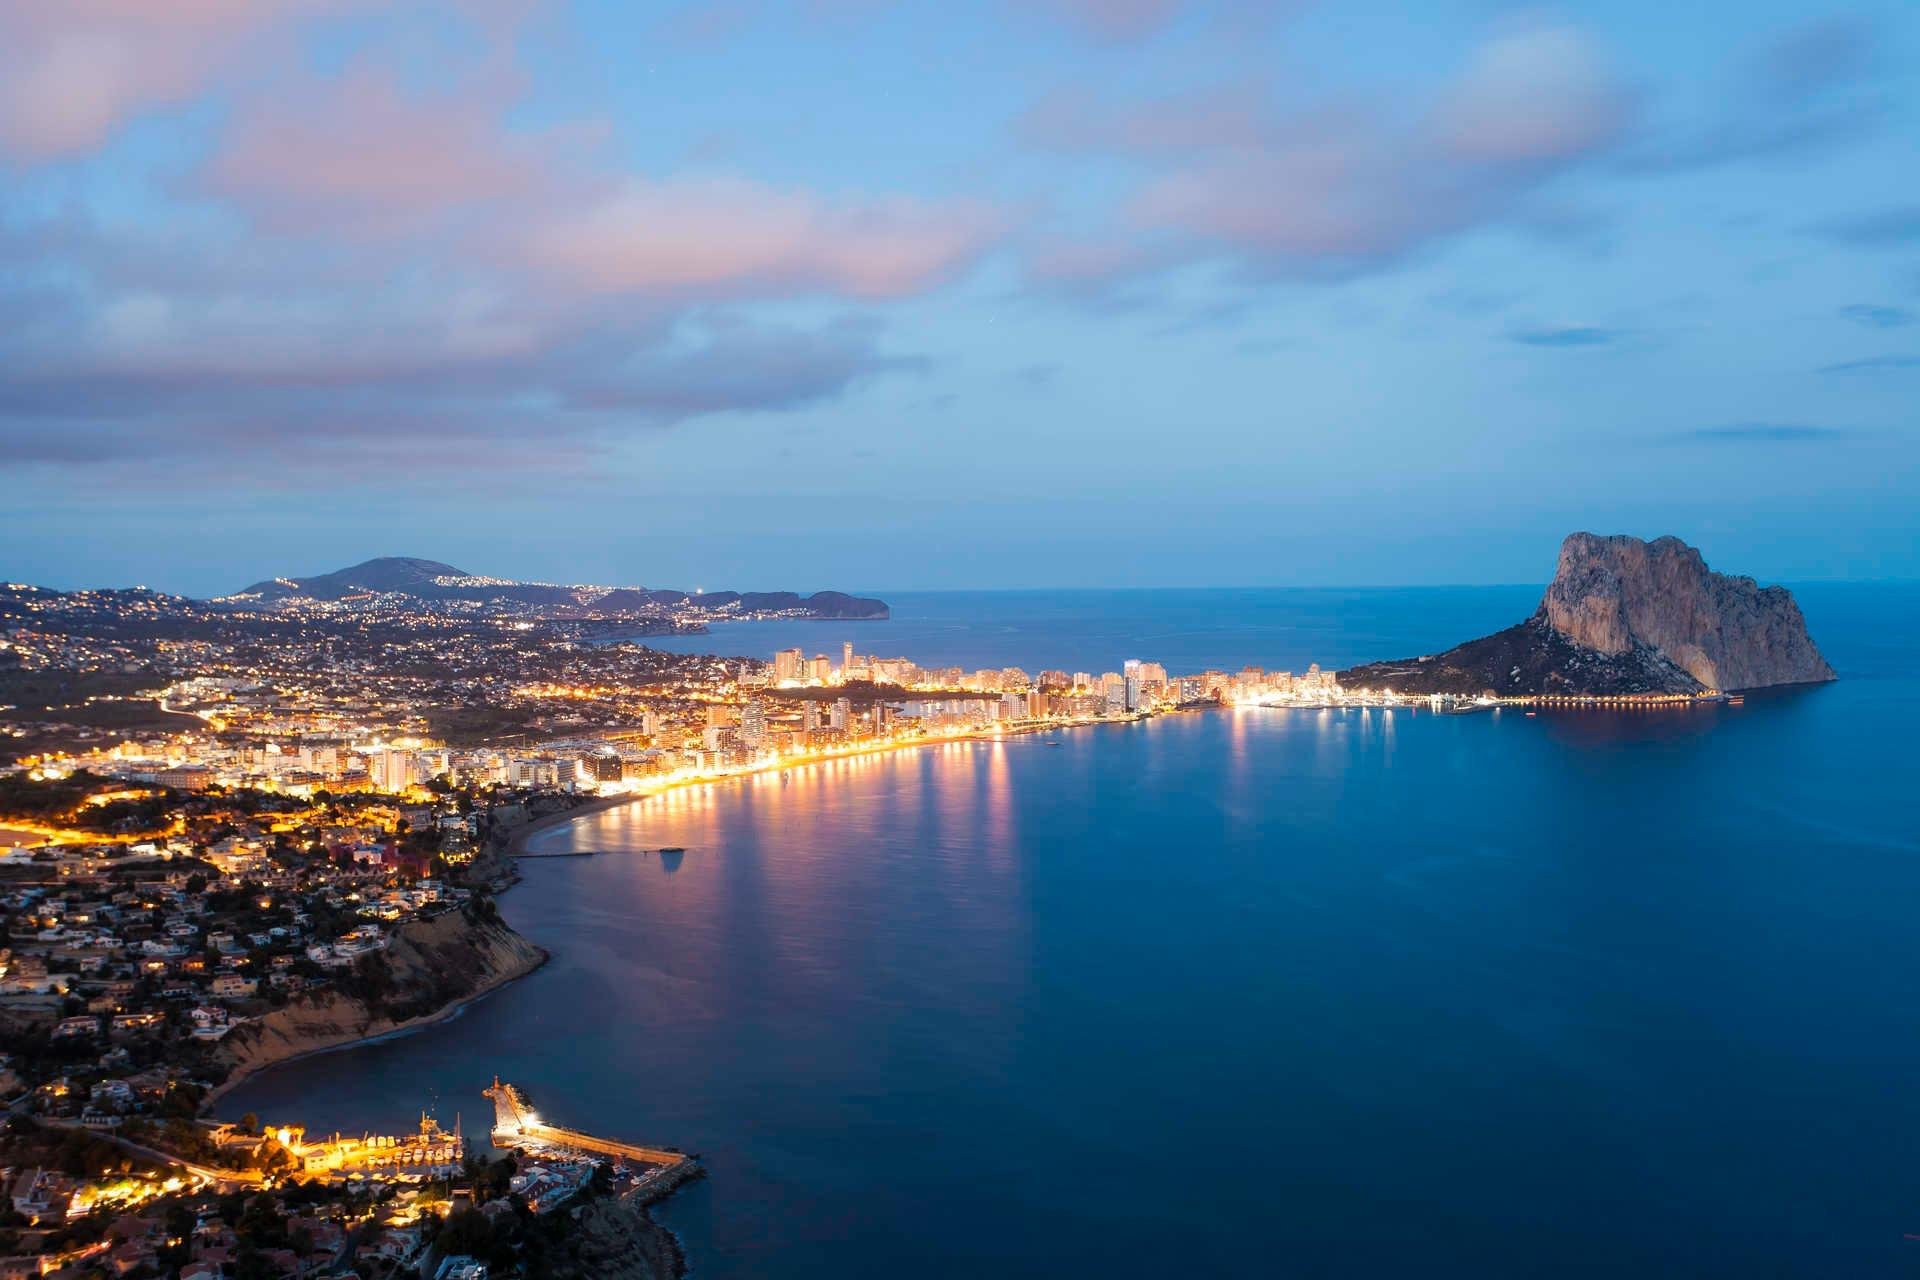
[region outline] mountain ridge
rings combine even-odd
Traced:
[[[368,594],[399,594],[430,603],[475,605],[500,604],[540,610],[587,611],[599,614],[654,613],[670,608],[693,608],[705,613],[797,613],[811,617],[844,620],[884,619],[891,613],[885,601],[825,589],[806,596],[790,591],[754,592],[688,592],[676,589],[528,582],[477,575],[442,562],[415,557],[385,555],[323,574],[263,580],[212,602],[229,605],[281,604],[305,600],[336,603]]]

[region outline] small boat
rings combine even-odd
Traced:
[[[657,852],[661,854],[682,854],[686,852],[686,848],[679,846],[660,847]]]
[[[1532,718],[1536,716],[1537,712],[1529,710],[1524,714],[1528,718]]]

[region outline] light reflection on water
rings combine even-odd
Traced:
[[[1891,661],[1830,689],[1705,711],[1436,715],[1228,710],[1121,727],[828,762],[604,811],[543,842],[610,853],[534,864],[502,909],[557,954],[548,969],[422,1035],[291,1066],[239,1090],[226,1108],[350,1129],[404,1124],[437,1087],[445,1113],[484,1114],[476,1092],[495,1070],[520,1081],[560,1120],[703,1151],[714,1176],[667,1207],[702,1276],[1310,1274],[1905,1274],[1920,1213],[1920,1091],[1911,1086],[1920,1038],[1908,987],[1920,960],[1920,861],[1902,795],[1912,781],[1902,729],[1920,709],[1920,688]],[[655,849],[686,846],[676,868]]]

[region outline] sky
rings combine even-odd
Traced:
[[[1720,569],[1783,581],[1920,577],[1920,12],[1752,1],[1531,7],[1179,0],[589,0],[390,4],[365,0],[0,0],[0,577],[61,587],[136,585],[208,595],[391,553],[507,577],[711,589],[893,589],[1544,582],[1566,531],[1681,535]]]

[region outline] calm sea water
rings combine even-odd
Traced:
[[[1543,592],[1540,586],[1398,589],[1202,589],[1151,591],[1098,591],[886,593],[893,617],[883,622],[784,621],[724,624],[703,635],[641,638],[639,642],[671,651],[766,657],[789,646],[838,658],[842,641],[851,641],[859,653],[909,657],[923,665],[1112,671],[1128,656],[1162,662],[1175,672],[1238,667],[1252,663],[1278,670],[1303,670],[1312,661],[1333,669],[1383,657],[1436,651],[1518,621],[1533,609]]]
[[[555,951],[553,964],[440,1028],[294,1064],[249,1083],[224,1108],[348,1129],[405,1124],[427,1104],[479,1130],[490,1111],[477,1092],[496,1072],[519,1081],[561,1122],[704,1152],[713,1175],[665,1208],[702,1277],[1175,1275],[1910,1275],[1920,1270],[1920,1191],[1920,824],[1913,807],[1920,587],[1803,588],[1800,600],[1843,682],[1723,708],[1634,714],[1219,711],[1012,741],[849,761],[638,803],[548,833],[543,848],[605,850],[605,856],[536,863],[502,905],[513,924]],[[1331,663],[1431,649],[1520,617],[1536,593],[1194,593],[1194,599],[978,597],[987,621],[916,598],[870,647],[943,661],[1096,667],[1133,655],[1187,665]]]

